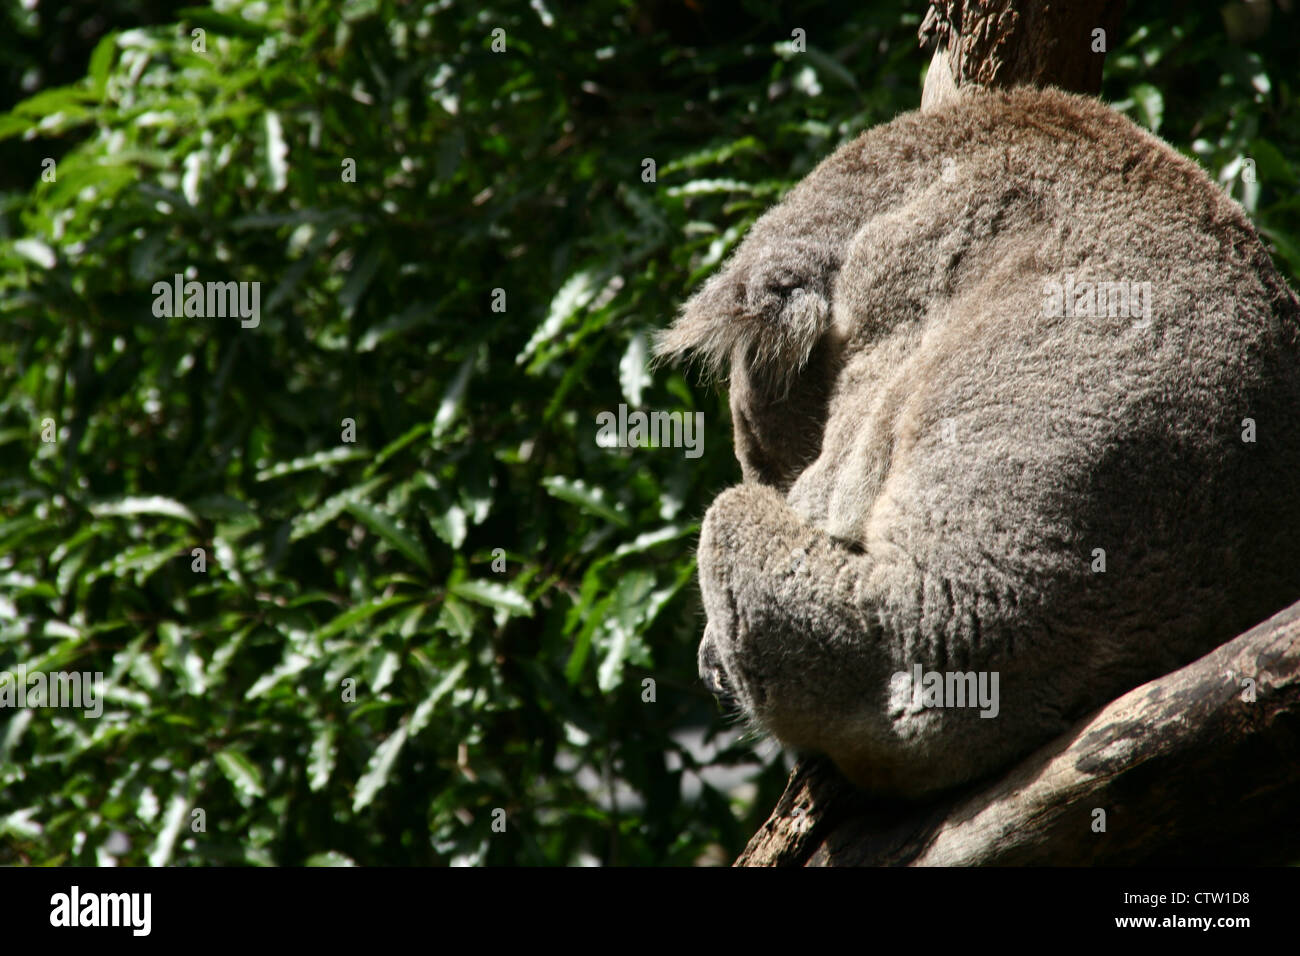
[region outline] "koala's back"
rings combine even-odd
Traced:
[[[800,521],[828,535],[855,569],[862,638],[873,647],[829,679],[857,685],[824,689],[827,701],[861,701],[854,716],[814,720],[807,700],[783,709],[780,692],[765,688],[757,716],[782,739],[828,751],[857,780],[914,792],[972,777],[1042,740],[1081,712],[1196,657],[1300,596],[1300,308],[1243,213],[1191,162],[1100,103],[1056,91],[975,94],[936,114],[910,114],[865,134],[832,155],[757,224],[722,275],[691,303],[675,331],[708,357],[730,359],[737,449],[748,478],[776,486]],[[972,711],[918,711],[886,684],[919,663],[927,670],[994,670],[1002,675],[1003,718],[983,727]]]

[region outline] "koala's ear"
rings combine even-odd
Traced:
[[[672,326],[659,332],[656,337],[654,351],[656,363],[677,362],[687,359],[697,360],[710,376],[724,376],[734,348],[744,337],[743,331],[744,319],[741,300],[727,270],[710,277],[699,291],[686,302]]]
[[[829,291],[837,264],[812,241],[789,240],[742,248],[724,270],[714,276],[687,302],[675,323],[656,338],[656,360],[676,360],[689,356],[699,360],[711,374],[722,375],[728,363],[743,363],[755,383],[774,393],[782,393],[807,362],[811,351],[830,324]]]

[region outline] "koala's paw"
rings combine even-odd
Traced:
[[[768,723],[772,704],[786,697],[779,684],[791,674],[782,666],[793,637],[779,605],[794,598],[802,577],[808,577],[807,550],[811,530],[803,526],[779,494],[767,486],[748,484],[725,490],[710,507],[703,524],[699,548],[699,578],[708,621],[698,654],[699,672],[706,687],[726,705],[735,706],[762,723]]]

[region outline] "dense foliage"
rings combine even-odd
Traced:
[[[690,863],[734,856],[779,791],[785,770],[772,750],[738,738],[694,676],[699,620],[690,547],[709,498],[737,479],[724,395],[678,370],[647,370],[648,339],[781,191],[848,136],[917,105],[925,56],[915,48],[921,3],[686,4],[596,0],[571,13],[547,3],[268,0],[181,11],[177,22],[105,32],[72,85],[43,86],[0,118],[8,191],[0,195],[0,672],[103,672],[103,716],[43,707],[0,710],[0,863]],[[1270,28],[1169,2],[1139,7],[1108,60],[1106,96],[1197,158],[1249,208],[1290,277],[1300,273],[1300,115],[1294,87],[1296,16],[1276,10]],[[596,415],[619,407],[704,413],[704,451],[598,446]],[[156,286],[179,274],[190,280],[261,283],[259,320],[158,315]],[[8,101],[14,103],[23,41],[53,49],[36,9],[13,6]],[[807,31],[806,53],[791,46],[794,27]]]

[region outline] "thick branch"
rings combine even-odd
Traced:
[[[923,94],[922,109],[930,110],[955,96],[962,87],[973,85],[992,88],[1023,84],[1055,86],[1071,92],[1095,94],[1100,91],[1105,51],[1117,40],[1125,0],[930,0],[930,8],[918,33],[923,45],[934,40],[936,47]]]
[[[1300,801],[1300,602],[1183,669],[1136,688],[1087,718],[993,783],[987,781],[923,806],[874,803],[852,789],[826,760],[804,760],[796,767],[775,810],[737,861],[737,865],[996,865],[1267,864],[1300,860],[1300,828],[1295,822]],[[1105,832],[1095,831],[1096,809],[1105,811]],[[1255,681],[1253,702],[1243,683],[1247,677]]]

